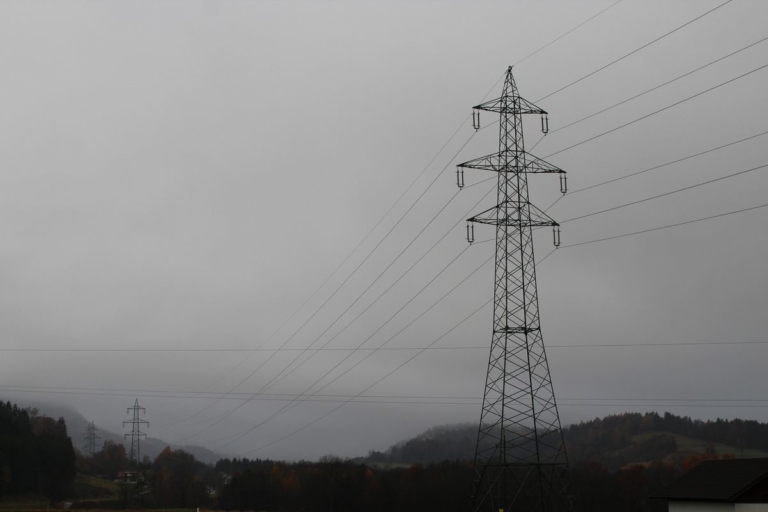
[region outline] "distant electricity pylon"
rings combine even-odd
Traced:
[[[474,223],[496,226],[496,243],[493,333],[475,456],[472,501],[472,511],[567,511],[574,509],[563,476],[568,463],[540,326],[532,229],[551,225],[556,248],[560,243],[559,224],[529,202],[528,174],[555,173],[560,176],[561,193],[567,192],[565,171],[524,151],[522,114],[541,114],[542,132],[548,132],[547,112],[520,97],[509,66],[501,97],[473,107],[473,127],[480,129],[480,111],[499,113],[499,152],[460,164],[457,169],[457,181],[460,188],[464,185],[463,175],[465,167],[498,172],[497,205],[467,220],[467,238],[471,244],[474,240]]]
[[[101,438],[97,435],[98,429],[92,421],[86,425],[83,440],[84,438],[84,450],[86,457],[92,457],[96,452],[96,442]]]
[[[138,405],[138,399],[136,399],[134,406],[127,408],[127,412],[133,412],[133,416],[132,420],[123,422],[123,428],[127,424],[133,425],[130,433],[124,434],[124,439],[130,436],[131,438],[131,444],[129,462],[135,460],[136,464],[140,463],[140,441],[142,437],[146,439],[146,434],[140,430],[142,423],[148,427],[150,422],[140,419],[140,413],[146,413],[146,409]]]

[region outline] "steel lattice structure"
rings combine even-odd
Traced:
[[[567,458],[540,325],[532,229],[545,226],[552,226],[555,245],[559,245],[559,224],[529,202],[528,174],[558,173],[562,192],[566,192],[565,171],[524,151],[522,115],[540,113],[544,134],[548,128],[547,112],[519,96],[510,66],[507,71],[502,96],[473,108],[473,125],[478,130],[480,111],[499,113],[499,152],[460,164],[457,169],[458,185],[463,187],[463,173],[465,168],[498,172],[497,205],[467,220],[467,230],[470,243],[474,240],[474,222],[496,226],[496,244],[493,331],[475,458],[472,511],[568,511],[573,507],[563,475],[567,467]]]
[[[140,430],[142,425],[149,427],[149,422],[140,418],[140,413],[146,413],[146,409],[138,405],[138,399],[136,399],[133,407],[127,408],[127,412],[133,412],[132,420],[122,422],[124,428],[127,423],[132,426],[131,432],[124,434],[124,439],[130,436],[131,438],[131,444],[129,462],[133,461],[137,464],[141,462],[140,455],[140,441],[142,438],[146,439],[146,434]]]
[[[98,429],[92,421],[86,425],[83,440],[84,438],[84,452],[87,457],[92,457],[96,452],[96,442],[101,438],[97,435]]]

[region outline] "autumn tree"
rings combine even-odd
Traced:
[[[205,465],[197,461],[194,456],[182,450],[173,450],[167,446],[155,459],[152,465],[152,473],[151,484],[157,506],[168,507],[193,508],[203,506],[208,503],[208,493],[202,477],[205,470]]]

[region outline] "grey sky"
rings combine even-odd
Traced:
[[[0,155],[0,233],[0,348],[85,349],[135,348],[208,349],[259,347],[356,246],[511,65],[614,2],[184,2],[6,2],[0,5]],[[766,209],[671,229],[557,251],[540,266],[538,275],[544,337],[549,357],[564,424],[624,410],[667,410],[700,418],[743,417],[768,421],[768,410],[758,402],[690,402],[694,399],[761,399],[768,385],[764,369],[768,345],[566,348],[561,345],[592,344],[766,341]],[[270,353],[214,352],[5,352],[0,352],[0,391],[16,401],[48,399],[71,404],[103,428],[118,431],[132,396],[12,392],[10,386],[136,390],[148,395],[188,391],[230,391]],[[766,131],[767,68],[628,127],[550,158],[567,172],[573,190]],[[540,103],[549,112],[551,130],[641,92],[767,36],[768,3],[736,0],[676,33]],[[221,450],[226,453],[292,458],[360,454],[385,447],[435,424],[478,420],[479,404],[349,404],[291,438],[261,451],[252,451],[322,416],[338,402],[301,405]],[[514,68],[521,95],[533,102],[723,2],[623,2]],[[562,226],[564,245],[708,216],[765,203],[768,175],[762,170]],[[367,393],[397,397],[479,397],[484,381],[492,313],[487,307],[436,345],[480,349],[427,351]],[[646,174],[564,198],[548,212],[560,221],[768,163],[765,136]],[[531,153],[543,157],[768,63],[768,41],[588,121],[548,136]],[[344,311],[456,192],[452,163],[402,222],[331,301],[285,347],[306,348]],[[463,222],[387,295],[327,346],[352,348],[369,336],[465,247]],[[468,121],[393,212],[308,305],[263,348],[276,348],[286,341],[365,257],[473,133]],[[492,267],[485,267],[388,346],[423,348],[491,297]],[[324,343],[349,323],[471,208],[490,187],[490,182],[462,191],[403,256],[315,345]],[[188,438],[242,401],[227,399],[183,422],[212,402],[208,398],[140,397],[152,426],[149,435],[172,441]],[[364,346],[375,349],[491,256],[492,243],[472,246],[431,286]],[[284,402],[253,400],[217,425],[185,441],[214,449],[284,406]],[[381,351],[322,392],[354,396],[409,357],[414,351]],[[320,352],[269,392],[301,393],[347,353]],[[257,392],[299,353],[281,352],[236,391]],[[494,126],[472,138],[453,164],[493,152],[498,144]],[[557,179],[543,176],[531,180],[532,200],[543,208],[559,197]],[[525,124],[528,149],[540,139],[537,117]],[[549,253],[552,238],[546,229],[538,235],[537,256]],[[491,176],[477,171],[465,174],[468,185]],[[476,228],[477,240],[491,238],[492,231]],[[632,398],[650,398],[649,406],[633,406]],[[339,369],[346,369],[365,355],[359,352]],[[678,406],[660,399],[690,399]],[[492,206],[490,196],[474,212]]]

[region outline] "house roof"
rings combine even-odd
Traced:
[[[768,477],[768,458],[753,458],[751,459],[733,459],[709,460],[701,462],[678,479],[653,497],[669,500],[735,502],[741,496]]]

